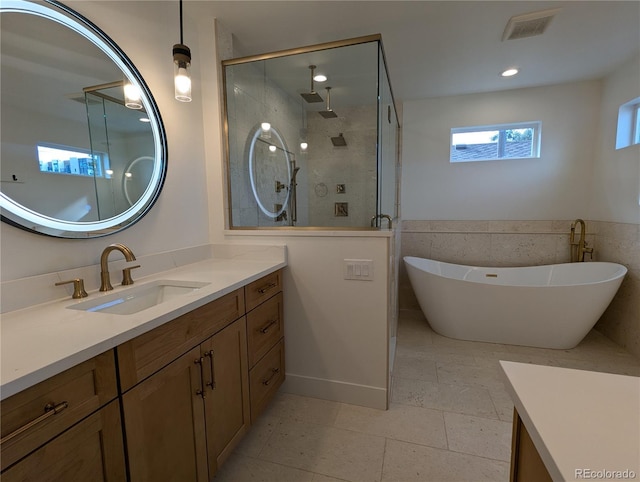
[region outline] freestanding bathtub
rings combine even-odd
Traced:
[[[441,335],[457,339],[559,349],[574,348],[593,327],[612,300],[628,270],[622,265],[604,262],[586,262],[527,267],[503,268],[473,267],[414,257],[403,257],[409,278],[421,308],[433,330]]]

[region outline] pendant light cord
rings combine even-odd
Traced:
[[[179,0],[179,6],[180,26],[180,44],[184,44],[183,39],[183,4],[182,0]]]

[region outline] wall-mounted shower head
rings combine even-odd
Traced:
[[[301,95],[307,103],[314,103],[323,102],[322,98],[314,89],[314,71],[316,67],[315,65],[310,65],[309,68],[311,72],[311,85],[310,92],[306,93],[301,93]]]
[[[333,146],[338,147],[342,147],[347,145],[345,138],[344,138],[342,133],[339,134],[339,135],[335,137],[331,137],[331,140],[333,144]]]
[[[326,109],[322,111],[319,111],[319,114],[325,118],[334,118],[338,117],[336,113],[331,109],[330,98],[330,93],[331,87],[326,87],[327,93],[327,100]]]

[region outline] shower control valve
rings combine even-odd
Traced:
[[[276,180],[275,183],[275,191],[276,193],[280,193],[283,189],[287,189],[288,186],[287,185]]]

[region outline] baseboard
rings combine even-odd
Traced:
[[[280,390],[286,393],[317,398],[385,410],[387,409],[387,390],[388,389],[345,382],[298,375],[287,373],[285,381]]]

